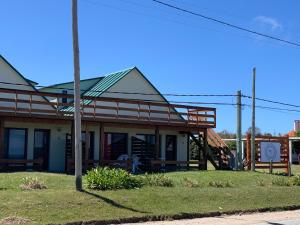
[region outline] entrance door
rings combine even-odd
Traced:
[[[177,159],[177,139],[176,135],[166,135],[166,160],[169,161],[176,161]]]
[[[44,158],[43,159],[43,164],[42,169],[44,170],[48,170],[49,166],[49,150],[50,134],[50,130],[40,129],[36,129],[34,133],[34,159]]]

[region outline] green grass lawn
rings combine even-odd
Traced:
[[[81,193],[74,191],[74,176],[58,174],[30,172],[8,173],[0,173],[0,220],[6,217],[15,216],[26,218],[31,220],[30,224],[64,223],[73,221],[92,220],[105,220],[122,218],[161,215],[170,215],[188,213],[199,213],[219,211],[224,212],[234,210],[245,210],[262,208],[267,207],[274,207],[300,205],[300,186],[283,187],[272,185],[272,180],[276,176],[262,173],[219,171],[195,171],[191,172],[176,172],[167,174],[175,183],[175,187],[144,187],[140,189],[130,190],[104,191],[89,191]],[[27,176],[37,177],[45,182],[49,189],[43,190],[23,191],[19,188],[22,178]],[[208,185],[209,181],[220,181],[225,182],[229,180],[233,185],[233,187],[223,188],[215,188]],[[187,187],[181,182],[184,177],[199,183],[199,187]],[[296,165],[293,169],[300,175],[300,167]],[[258,180],[263,181],[265,186],[258,185]]]

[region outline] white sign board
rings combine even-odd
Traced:
[[[260,143],[261,155],[261,162],[268,162],[272,161],[273,162],[281,162],[281,156],[280,152],[281,144],[277,142],[262,142]]]

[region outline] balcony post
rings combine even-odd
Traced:
[[[207,162],[208,146],[208,141],[207,137],[208,137],[207,133],[207,129],[204,130],[204,135],[203,139],[204,143],[204,170],[207,170]]]
[[[2,118],[0,118],[0,159],[3,158],[4,158],[4,119]]]
[[[100,149],[99,147],[100,151],[100,155],[99,153],[100,158],[99,161],[99,165],[103,166],[104,164],[105,143],[105,137],[104,128],[104,124],[102,123],[100,123]]]
[[[157,125],[155,128],[155,153],[156,159],[157,159],[161,158],[159,156],[160,151],[160,147],[159,132],[159,128]]]
[[[88,168],[89,153],[90,147],[90,133],[88,127],[88,126],[86,123],[85,130],[85,170],[89,169]]]

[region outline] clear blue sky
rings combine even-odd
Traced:
[[[220,25],[165,8],[149,0],[79,0],[79,28],[82,78],[92,77],[134,66],[139,67],[155,86],[163,93],[233,94],[240,88],[244,94],[251,94],[251,75],[253,66],[257,66],[257,96],[300,105],[298,94],[300,79],[300,48],[291,46],[224,27]],[[0,53],[28,78],[45,85],[73,80],[71,17],[71,0],[0,0]],[[164,0],[170,3],[242,26],[300,43],[300,1],[296,0],[285,1],[261,0],[244,1],[236,0],[227,1],[215,0]],[[294,119],[300,119],[300,113],[284,113],[258,109],[257,114],[257,125],[265,132],[276,132],[285,133],[292,129]],[[218,106],[218,130],[226,129],[235,132],[236,109],[232,106]],[[172,100],[211,102],[235,102],[234,97],[220,98],[196,97],[194,98],[168,98]],[[250,109],[246,107],[243,111],[243,131],[250,126]],[[268,105],[258,101],[258,105]],[[245,99],[243,103],[251,103]]]

